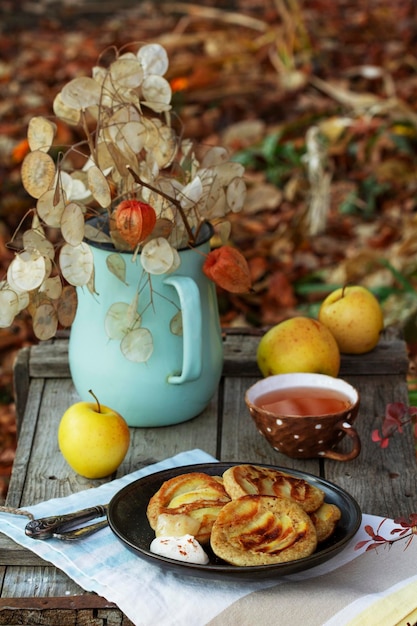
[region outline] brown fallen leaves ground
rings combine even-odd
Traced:
[[[265,327],[297,313],[314,314],[321,299],[335,285],[357,281],[373,289],[383,303],[387,322],[405,326],[412,357],[415,340],[417,245],[416,191],[417,183],[417,9],[414,0],[304,0],[236,0],[185,2],[80,1],[69,3],[42,1],[27,3],[17,0],[3,0],[0,9],[0,268],[3,277],[11,252],[4,246],[31,204],[20,183],[20,165],[24,155],[27,123],[34,114],[51,115],[53,97],[66,81],[76,76],[89,74],[99,55],[109,46],[123,46],[135,41],[158,41],[166,46],[171,59],[169,77],[175,94],[175,107],[184,124],[184,134],[204,143],[224,143],[247,167],[248,197],[244,212],[234,217],[232,241],[244,252],[252,271],[253,291],[247,297],[219,294],[223,324]],[[12,361],[17,350],[33,340],[29,322],[23,319],[11,330],[0,330],[0,498],[5,494],[15,443],[12,377]],[[75,138],[69,129],[59,128],[61,144],[70,143]]]

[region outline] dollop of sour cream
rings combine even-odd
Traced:
[[[164,536],[155,537],[150,546],[151,552],[166,557],[181,561],[192,563],[205,565],[209,562],[209,558],[198,541],[191,534],[186,534],[180,537]]]

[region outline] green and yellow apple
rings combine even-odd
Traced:
[[[327,327],[317,320],[311,318],[299,316],[285,320],[274,326],[263,335],[258,346],[257,355],[258,366],[264,376],[295,372],[319,373],[334,376],[338,375],[340,367],[340,352],[335,339]]]
[[[109,475],[117,469],[126,455],[130,441],[130,433],[127,423],[119,413],[107,407],[102,405],[97,402],[79,402],[69,407],[61,418],[58,430],[58,442],[61,453],[72,469],[82,476],[90,479],[101,478]]]
[[[333,334],[342,353],[353,354],[362,354],[370,351],[377,345],[384,323],[382,309],[376,297],[364,286],[354,285],[337,289],[328,295],[322,303],[319,312],[318,318]]]

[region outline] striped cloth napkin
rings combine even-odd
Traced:
[[[24,530],[28,518],[8,513],[0,513],[0,531],[54,565],[64,572],[86,591],[92,591],[115,603],[136,626],[202,626],[209,623],[218,626],[242,626],[260,623],[271,623],[272,615],[274,625],[300,624],[338,626],[345,624],[360,624],[390,626],[401,622],[383,621],[389,610],[384,606],[381,619],[372,622],[375,612],[372,604],[382,592],[384,601],[400,598],[401,606],[409,608],[408,596],[414,598],[414,609],[417,604],[417,583],[406,579],[411,575],[409,566],[396,560],[407,555],[407,564],[412,563],[415,571],[416,553],[412,544],[408,550],[396,550],[399,556],[382,549],[376,553],[362,553],[354,550],[355,543],[366,537],[363,527],[368,522],[376,528],[380,520],[371,516],[364,516],[362,527],[356,536],[341,553],[326,563],[302,573],[279,579],[255,582],[203,580],[166,571],[134,555],[118,540],[108,528],[78,542],[64,542],[56,539],[37,541],[26,537]],[[197,449],[181,453],[106,484],[62,498],[54,499],[24,508],[37,518],[45,516],[71,512],[94,505],[106,503],[122,488],[131,482],[151,473],[174,467],[197,463],[214,462],[214,458],[203,451]],[[352,622],[348,620],[368,610],[365,621]],[[387,573],[395,569],[398,580],[394,581]],[[400,588],[392,587],[400,582]]]

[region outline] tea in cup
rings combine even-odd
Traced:
[[[276,450],[292,458],[309,458],[322,457],[342,461],[354,459],[360,453],[361,445],[359,437],[353,426],[359,407],[359,393],[353,386],[341,379],[321,374],[305,373],[291,373],[269,376],[259,381],[246,391],[245,401],[259,431]],[[348,452],[336,451],[335,447],[347,435],[352,439],[352,449]]]

